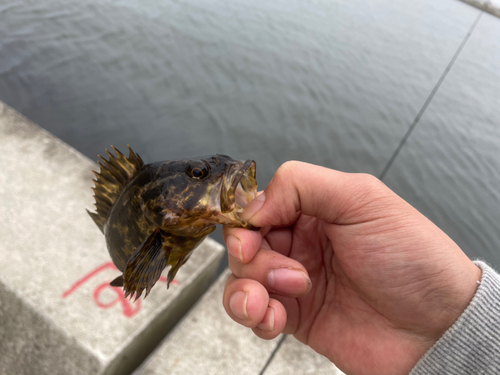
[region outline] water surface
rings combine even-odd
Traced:
[[[0,14],[0,99],[93,159],[112,144],[123,150],[128,143],[148,162],[158,160],[217,153],[256,160],[259,184],[264,188],[280,164],[288,160],[302,160],[350,172],[380,174],[481,11],[455,0],[367,1],[253,1],[191,0],[185,1],[17,0],[2,2]],[[482,256],[500,267],[498,217],[500,211],[498,163],[499,135],[494,129],[500,122],[498,93],[499,40],[498,19],[485,14],[468,44],[474,53],[464,51],[418,125],[387,175],[387,183],[450,234],[472,256]]]

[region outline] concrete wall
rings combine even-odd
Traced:
[[[109,287],[109,282],[121,273],[111,264],[102,234],[84,210],[92,207],[92,171],[96,164],[0,102],[0,363],[1,375],[38,374],[126,374],[133,370],[184,314],[210,284],[215,277],[224,249],[221,245],[209,239],[201,245],[178,274],[175,284],[167,291],[165,282],[159,281],[147,299],[131,303],[124,299],[121,289]]]

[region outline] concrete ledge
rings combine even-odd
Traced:
[[[138,365],[208,287],[216,276],[216,271],[224,251],[223,246],[210,239],[204,242],[178,274],[176,283],[167,291],[164,283],[159,282],[145,301],[130,303],[124,299],[120,289],[110,287],[109,282],[119,274],[110,261],[103,236],[87,214],[84,208],[91,208],[93,203],[91,187],[95,164],[4,104],[0,103],[0,266],[0,371],[2,375],[21,374],[129,374]]]
[[[146,362],[134,372],[134,375],[161,375],[165,374],[174,375],[198,374],[209,375],[259,374],[264,367],[278,343],[278,339],[267,341],[259,339],[248,329],[237,324],[228,317],[222,305],[222,296],[224,284],[230,272],[226,270],[217,281],[190,312],[175,328]]]
[[[179,323],[147,361],[135,371],[133,375],[194,374],[214,374],[220,375],[247,374],[256,375],[261,373],[278,344],[280,337],[270,341],[260,340],[249,329],[241,326],[232,321],[227,315],[222,305],[222,295],[225,282],[231,271],[226,270],[217,281],[183,320]],[[289,335],[281,346],[264,372],[263,375],[316,374],[344,375],[331,362]]]

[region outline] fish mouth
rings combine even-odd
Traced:
[[[218,221],[222,224],[234,227],[241,227],[254,230],[258,229],[247,223],[238,216],[243,210],[246,205],[257,196],[256,165],[255,161],[250,160],[239,161],[230,165],[223,178],[220,193],[220,211],[217,216]]]

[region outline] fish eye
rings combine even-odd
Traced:
[[[189,166],[187,169],[187,173],[189,177],[196,180],[200,180],[208,176],[208,168],[204,165],[202,166]]]
[[[204,177],[206,173],[205,174],[205,170],[198,168],[194,168],[191,170],[191,174],[193,178],[200,179]]]

